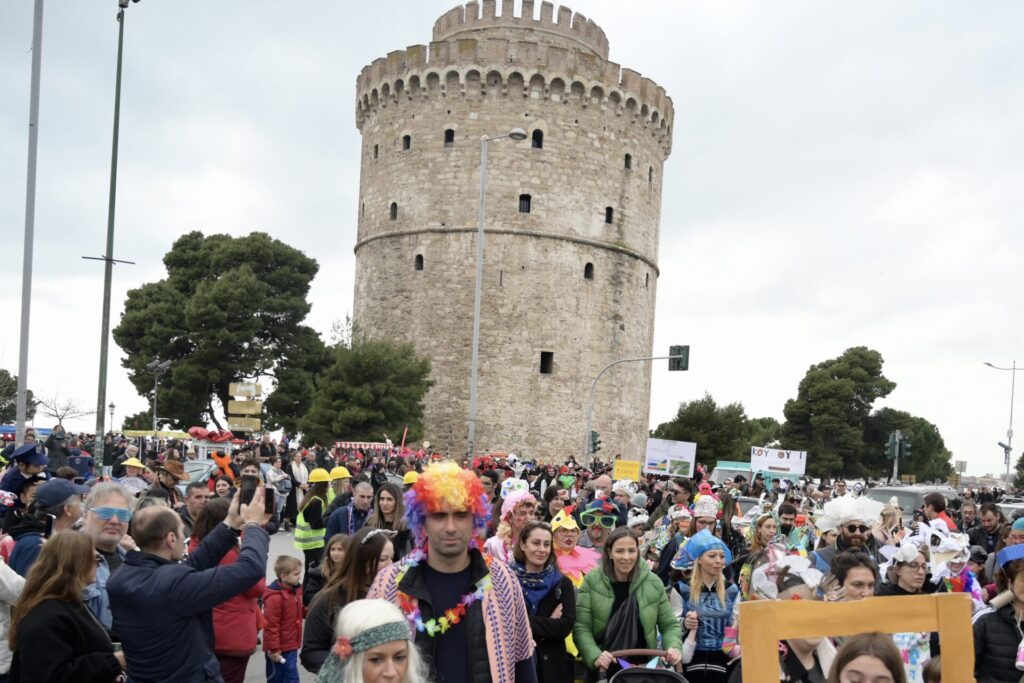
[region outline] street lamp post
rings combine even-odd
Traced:
[[[1010,455],[1012,448],[1014,403],[1015,393],[1015,382],[1016,372],[1024,368],[1017,368],[1015,359],[1010,367],[1003,367],[997,366],[989,362],[983,364],[989,367],[998,370],[1011,372],[1011,390],[1010,405],[1009,426],[1007,432],[1007,440],[1006,444],[999,444],[1004,450],[1005,458],[1007,486],[1009,486],[1010,478]]]
[[[154,376],[154,386],[152,408],[152,428],[154,432],[157,432],[158,423],[157,410],[158,384],[160,376],[166,372],[170,368],[171,362],[167,361],[160,362],[155,360],[146,365],[146,369],[150,371]]]
[[[120,112],[121,79],[122,75],[125,9],[129,4],[129,0],[118,0],[119,10],[117,16],[119,27],[116,70],[114,112],[111,165],[106,242],[106,250],[103,256],[96,260],[104,260],[104,287],[101,318],[101,331],[98,388],[96,410],[96,438],[101,438],[104,433],[104,405],[106,400],[107,367],[110,330],[110,306],[112,282],[112,270],[114,263],[118,261],[113,257],[118,151]]]
[[[470,401],[468,427],[468,441],[470,457],[475,453],[479,356],[483,263],[488,151],[488,142],[508,138],[518,141],[526,140],[527,132],[521,128],[515,128],[502,135],[482,138],[481,143],[480,187],[479,198],[474,309],[471,367]]]
[[[108,406],[109,411],[110,415],[110,431],[113,432],[114,420],[115,405],[112,401]]]

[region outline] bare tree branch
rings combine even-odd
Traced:
[[[59,425],[63,425],[63,420],[77,418],[95,414],[95,410],[86,410],[76,399],[61,397],[59,392],[50,397],[43,399],[37,399],[37,405],[41,413],[56,418]]]

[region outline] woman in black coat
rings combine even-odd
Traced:
[[[47,541],[29,572],[21,596],[12,611],[10,630],[8,636],[14,654],[8,679],[11,683],[112,683],[121,676],[124,665],[123,654],[114,652],[113,645],[105,629],[82,602],[81,595],[86,585],[94,581],[99,560],[89,536],[77,531],[64,531],[56,534]]]
[[[534,521],[525,526],[512,550],[514,561],[511,567],[518,577],[527,605],[532,634],[536,643],[538,683],[564,683],[572,680],[574,663],[566,648],[566,637],[571,634],[576,614],[576,596],[571,580],[559,573],[554,555],[552,530],[547,523]]]
[[[1009,589],[1013,595],[1011,603],[981,615],[974,623],[975,676],[978,683],[1018,682],[1021,678],[1021,673],[1015,666],[1018,650],[1022,642],[1020,616],[1024,610],[1024,546],[1009,546],[1000,556],[999,560],[1008,560],[996,574],[999,592]]]

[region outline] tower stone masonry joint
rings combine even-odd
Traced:
[[[452,8],[434,23],[431,43],[394,51],[365,67],[356,79],[355,119],[363,139],[357,228],[354,321],[367,336],[410,342],[431,360],[434,384],[425,401],[424,437],[438,448],[459,455],[467,450],[468,416],[481,139],[522,127],[528,134],[525,141],[499,140],[489,144],[476,443],[478,452],[509,452],[546,459],[580,455],[589,382],[611,361],[652,355],[663,167],[672,149],[673,100],[654,81],[608,60],[608,39],[597,23],[568,8],[523,0],[519,14],[509,0],[484,0]],[[623,364],[605,374],[595,394],[593,425],[602,435],[603,453],[637,459],[646,451],[650,397],[650,364]]]

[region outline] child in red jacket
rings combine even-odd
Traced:
[[[282,555],[276,559],[274,568],[277,579],[264,592],[264,613],[266,621],[263,640],[266,665],[266,676],[268,683],[299,683],[297,657],[302,641],[302,626],[304,615],[301,586],[303,561],[295,557]]]

